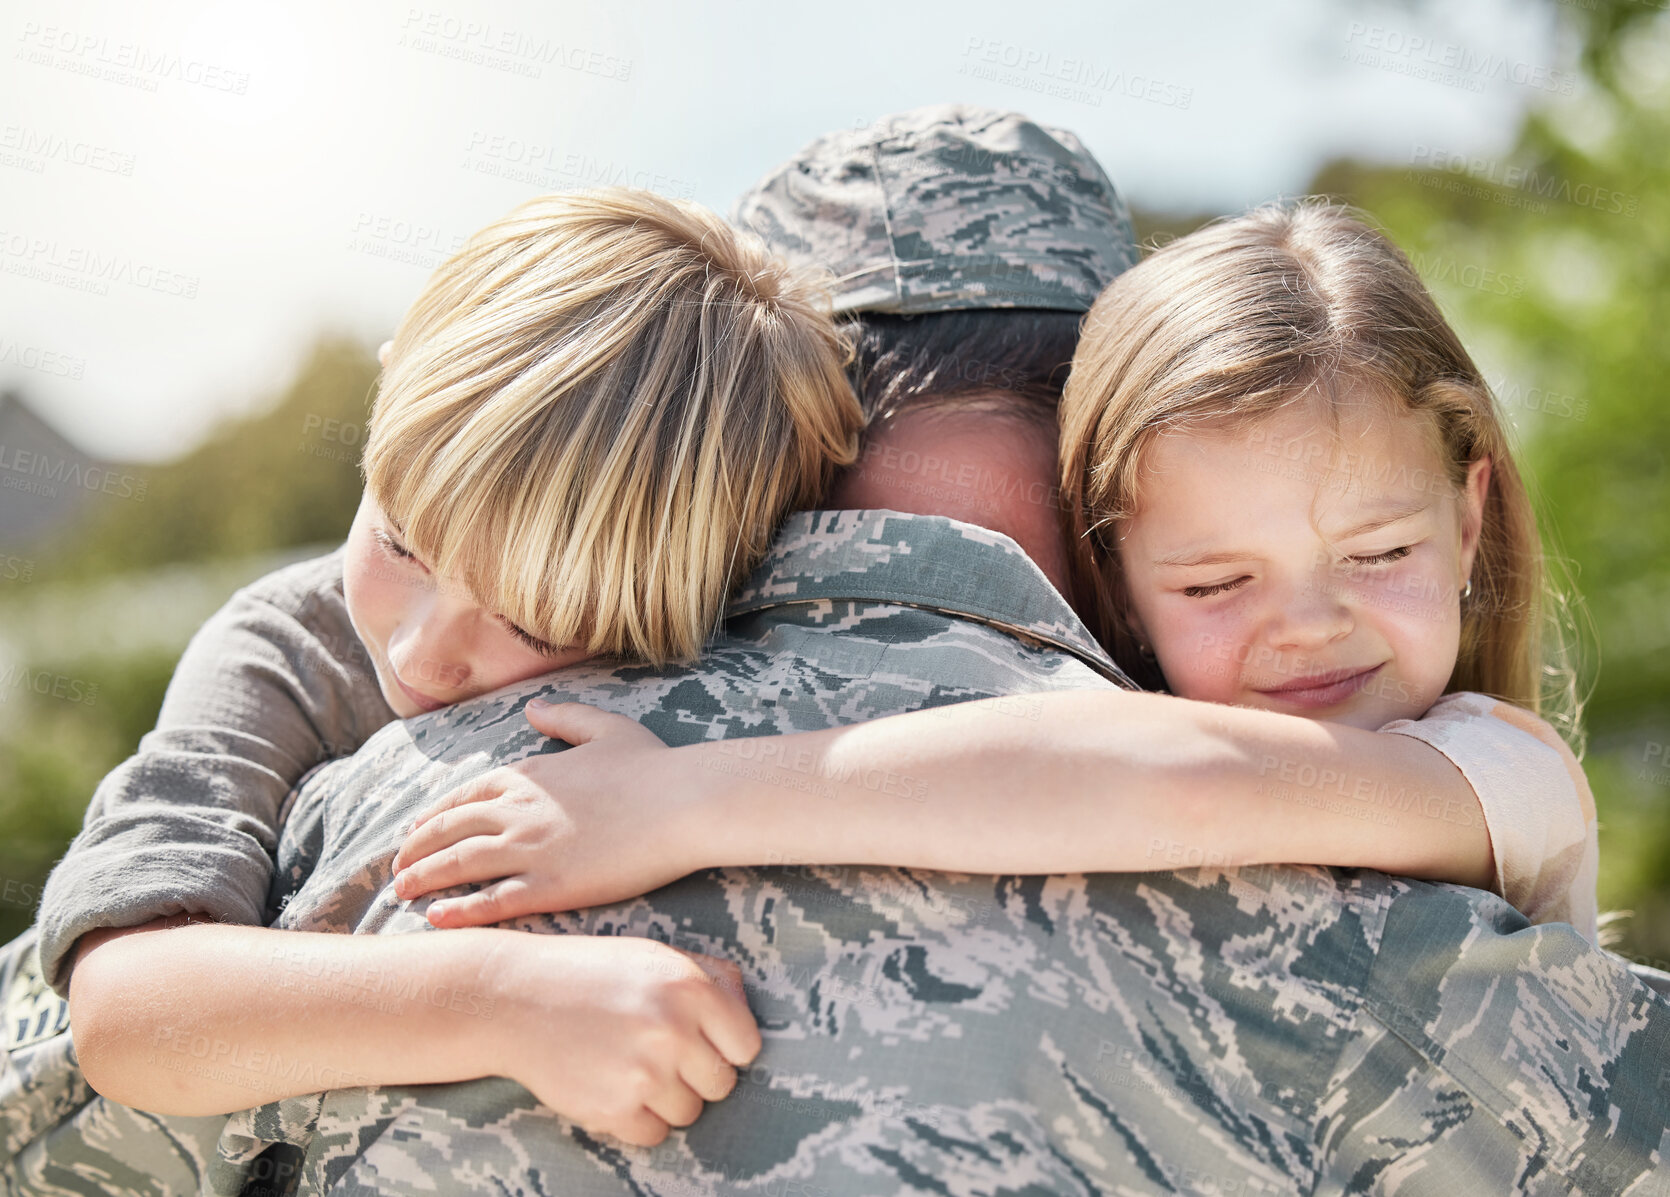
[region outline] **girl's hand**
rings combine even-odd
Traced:
[[[582,704],[529,703],[525,715],[537,730],[575,745],[567,751],[535,757],[490,772],[452,792],[419,815],[394,859],[396,896],[409,901],[435,890],[471,883],[493,882],[475,893],[433,903],[426,914],[433,926],[449,928],[489,924],[531,913],[559,911],[607,903],[643,894],[705,866],[690,815],[699,786],[670,785],[655,769],[673,751],[634,720]]]
[[[629,936],[521,935],[494,951],[482,965],[482,978],[507,999],[506,1017],[493,1019],[488,1067],[523,1084],[540,1102],[592,1132],[609,1134],[632,1144],[651,1147],[664,1140],[670,1126],[688,1126],[701,1114],[704,1102],[722,1100],[736,1084],[735,1068],[749,1064],[760,1051],[761,1037],[744,998],[740,971],[728,961],[682,952],[652,940]]]

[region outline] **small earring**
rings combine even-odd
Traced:
[[[1148,644],[1139,642],[1138,647],[1140,656],[1147,661],[1153,661],[1157,659],[1152,648]]]
[[[1464,603],[1471,597],[1473,590],[1472,578],[1468,578],[1459,593],[1460,600]]]

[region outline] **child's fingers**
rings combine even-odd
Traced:
[[[491,806],[479,803],[446,812],[415,827],[408,835],[397,852],[393,864],[397,871],[407,869],[433,854],[473,836],[493,836],[505,831],[503,813]]]
[[[649,740],[656,746],[664,746],[658,738],[634,719],[579,702],[551,703],[535,698],[524,707],[525,717],[534,728],[550,738],[562,740],[575,747],[601,738],[623,736]]]
[[[689,1126],[700,1116],[704,1107],[701,1097],[682,1080],[676,1077],[646,1102],[647,1109],[671,1126]]]
[[[430,923],[439,928],[452,928],[489,925],[525,915],[551,909],[551,904],[538,902],[530,885],[521,876],[503,879],[472,893],[455,898],[447,898],[432,904],[426,913]]]
[[[745,1005],[746,1001],[740,968],[731,960],[696,952],[689,952],[689,956],[718,988]]]
[[[709,1041],[722,1058],[737,1068],[746,1068],[758,1055],[763,1044],[758,1027],[746,1006],[726,999],[722,1010],[703,1020],[703,1027]]]
[[[736,1069],[724,1059],[712,1044],[704,1038],[699,1042],[691,1045],[680,1063],[680,1076],[705,1102],[721,1101],[730,1094],[737,1082]]]
[[[397,897],[410,900],[435,890],[471,883],[491,881],[509,876],[520,871],[503,839],[497,836],[477,836],[465,839],[414,862],[395,875],[394,888]]]
[[[519,777],[505,769],[494,769],[450,791],[417,815],[411,824],[414,828],[422,826],[447,811],[496,798],[502,795],[508,787],[520,781]]]
[[[757,1056],[762,1046],[762,1040],[757,1024],[743,997],[739,970],[728,962],[698,955],[694,957],[716,982],[711,988],[712,998],[701,1018],[703,1030],[709,1040],[725,1060],[738,1067],[747,1065]],[[714,965],[725,965],[731,975],[723,976],[726,969],[714,969]]]
[[[634,1114],[616,1119],[599,1127],[602,1133],[609,1134],[630,1144],[652,1148],[666,1139],[670,1129],[666,1121],[647,1109],[641,1107]]]

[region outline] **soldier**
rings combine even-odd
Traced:
[[[229,1158],[280,1140],[300,1148],[303,1192],[948,1193],[1622,1192],[1657,1166],[1665,1129],[1670,1010],[1623,967],[1559,924],[1531,928],[1501,900],[1481,892],[1359,873],[1290,868],[1223,870],[1180,853],[1155,863],[1206,867],[1138,876],[967,877],[889,869],[782,867],[701,873],[634,901],[515,921],[523,931],[640,934],[738,963],[766,1046],[730,1097],[655,1149],[624,1149],[552,1117],[510,1081],[335,1090],[234,1115],[219,1144]],[[934,412],[905,405],[873,429],[865,461],[888,473],[842,481],[847,502],[910,494],[918,511],[829,509],[792,515],[702,662],[692,669],[570,672],[384,730],[358,756],[322,769],[299,791],[281,848],[282,928],[398,934],[428,929],[424,903],[400,903],[388,867],[410,816],[481,769],[561,747],[529,735],[522,715],[531,698],[584,701],[637,717],[668,743],[732,740],[734,768],[782,778],[784,801],[827,801],[794,761],[759,760],[747,738],[982,698],[1022,720],[1031,715],[1004,694],[1119,684],[1119,675],[1050,583],[1049,545],[1014,507],[1040,478],[1019,414],[981,437],[1008,384]],[[1128,226],[1110,184],[1073,138],[1000,113],[934,108],[820,141],[744,199],[738,213],[837,268],[863,303],[903,314],[993,306],[1082,310],[1130,255]],[[928,436],[940,447],[972,440],[990,475],[1020,478],[984,520],[922,513],[939,497],[922,480]],[[348,967],[338,987],[388,1004],[344,1003],[341,1017],[400,1018],[435,1004],[438,988]],[[866,397],[887,396],[890,371],[919,368],[920,393],[982,358],[981,344],[918,361],[905,336],[869,356]],[[272,991],[250,996],[256,1021],[288,1009],[283,984],[347,962],[299,935],[292,955],[273,954]],[[248,929],[191,927],[206,964]],[[253,1033],[205,1020],[199,1033],[235,1052]],[[452,985],[439,998],[479,1004],[459,1017],[488,1023],[478,990]],[[916,782],[903,774],[862,780],[909,802]],[[25,1157],[22,1176],[50,1184],[49,1166]],[[184,976],[172,997],[189,1002],[205,982]]]

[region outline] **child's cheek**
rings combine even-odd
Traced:
[[[1362,594],[1363,613],[1373,622],[1380,638],[1391,646],[1397,663],[1396,673],[1407,693],[1401,696],[1413,715],[1420,713],[1441,695],[1453,672],[1459,650],[1459,599],[1451,570],[1434,554],[1413,556],[1382,577],[1377,585]]]
[[[350,621],[355,631],[376,660],[385,657],[390,634],[398,620],[403,590],[391,584],[385,568],[373,549],[371,555],[351,543],[344,566],[344,591]]]
[[[1249,648],[1239,625],[1224,604],[1210,609],[1205,602],[1190,606],[1180,605],[1171,612],[1160,644],[1159,655],[1172,694],[1202,701],[1232,701],[1239,690],[1240,679],[1249,656]]]
[[[1459,597],[1451,568],[1434,554],[1416,554],[1385,573],[1370,586],[1364,588],[1361,598],[1371,614],[1406,624],[1415,637],[1441,642],[1459,623]]]
[[[344,577],[344,595],[350,620],[363,639],[377,621],[375,617],[377,606],[374,580],[361,557],[351,546],[345,562]]]

